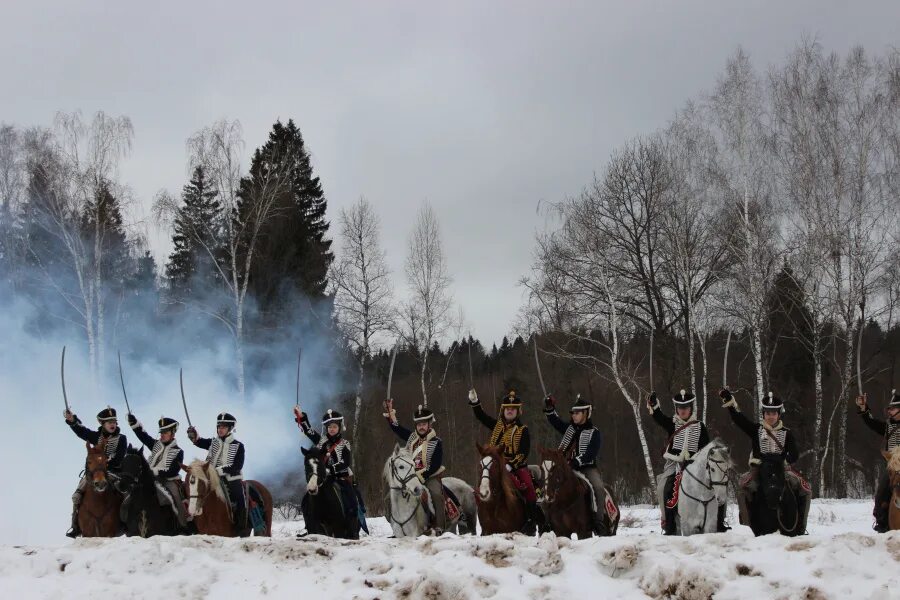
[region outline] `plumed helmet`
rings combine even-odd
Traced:
[[[429,409],[420,405],[419,405],[414,413],[413,419],[415,423],[421,422],[425,422],[434,423],[436,419],[433,412]]]
[[[344,417],[339,412],[332,409],[328,409],[322,418],[322,425],[326,426],[332,423],[337,423],[342,426],[343,426]]]
[[[227,412],[223,412],[218,414],[217,419],[217,426],[222,425],[230,427],[234,427],[236,424],[236,420],[234,416]]]
[[[517,394],[516,389],[511,389],[506,396],[502,399],[500,406],[501,410],[509,407],[518,408],[522,408],[522,400]]]
[[[678,394],[673,396],[673,402],[676,408],[679,407],[689,407],[693,408],[694,401],[695,397],[694,394],[686,392],[686,389],[681,389]]]
[[[767,395],[763,397],[761,402],[762,410],[776,410],[780,412],[783,411],[783,403],[780,398],[776,397],[773,392],[770,391]]]
[[[579,411],[586,411],[588,415],[588,418],[590,418],[592,411],[592,404],[588,401],[582,398],[581,394],[578,394],[575,401],[573,405],[569,410],[570,414]]]
[[[97,413],[97,419],[101,424],[110,421],[117,421],[117,414],[115,409],[109,406]]]
[[[174,419],[163,416],[158,421],[159,428],[158,432],[161,433],[168,431],[175,433],[177,430],[179,423]]]

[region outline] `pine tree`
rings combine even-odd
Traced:
[[[242,180],[238,210],[241,220],[246,223],[252,219],[255,201],[254,192],[269,173],[277,169],[290,170],[289,184],[276,201],[278,217],[261,224],[250,275],[251,292],[263,314],[276,321],[280,313],[291,309],[288,303],[292,293],[299,291],[312,299],[322,298],[326,291],[328,269],[334,258],[331,248],[331,240],[326,237],[330,224],[325,220],[326,200],[318,177],[314,177],[309,155],[300,132],[290,119],[285,125],[279,121],[274,124],[267,143],[254,153],[249,176]]]
[[[182,194],[183,205],[179,208],[175,218],[173,240],[174,248],[165,269],[170,291],[175,299],[185,300],[196,294],[204,294],[210,285],[214,283],[220,275],[217,266],[222,257],[220,236],[221,230],[222,208],[218,198],[218,193],[207,179],[202,166],[197,166],[194,171],[190,182],[184,186]]]

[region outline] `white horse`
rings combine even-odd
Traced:
[[[396,537],[414,537],[423,534],[428,526],[427,514],[421,500],[426,488],[417,478],[413,454],[396,444],[394,451],[385,463],[384,476],[390,487],[390,514],[388,518]],[[458,533],[475,533],[476,515],[477,511],[473,488],[460,479],[446,476],[442,481],[443,486],[449,489],[454,494],[461,505],[460,515],[453,519],[447,518],[448,531],[458,527]],[[442,497],[432,501],[443,501]]]
[[[691,463],[683,470],[681,478],[678,503],[678,519],[681,535],[686,536],[701,533],[715,533],[717,528],[718,507],[727,503],[728,472],[733,466],[728,448],[720,439],[715,439],[695,454]]]

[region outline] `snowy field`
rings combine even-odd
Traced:
[[[648,506],[625,508],[618,537],[573,541],[546,535],[538,539],[515,535],[480,538],[446,535],[440,538],[388,539],[390,530],[383,518],[368,521],[373,535],[356,543],[313,537],[295,540],[300,522],[276,522],[273,539],[254,538],[242,540],[207,537],[62,541],[52,546],[0,546],[0,589],[4,598],[200,598],[205,597],[359,599],[574,599],[613,598],[819,599],[832,598],[877,599],[900,598],[900,532],[878,536],[871,531],[870,501],[815,501],[811,511],[808,536],[791,539],[776,535],[755,539],[748,528],[737,526],[731,533],[667,539],[657,533],[658,511]]]

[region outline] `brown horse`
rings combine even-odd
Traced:
[[[480,479],[475,491],[478,519],[481,525],[483,535],[517,532],[521,530],[526,520],[524,499],[520,496],[512,477],[506,467],[506,462],[499,448],[492,446],[482,446],[476,443],[476,447],[482,458],[480,462]]]
[[[113,537],[119,535],[122,529],[120,522],[120,509],[123,499],[121,495],[112,485],[107,476],[108,460],[106,453],[106,439],[104,436],[98,445],[92,447],[90,443],[86,443],[87,453],[85,476],[88,480],[78,512],[78,524],[83,537]]]
[[[182,464],[182,468],[187,473],[185,483],[189,496],[188,514],[191,516],[199,534],[233,537],[237,535],[232,519],[230,507],[217,472],[207,462],[195,460],[188,466]],[[271,536],[272,513],[273,507],[271,493],[258,481],[246,480],[247,488],[252,487],[262,496],[265,526],[265,536]]]
[[[569,537],[574,533],[581,539],[589,538],[595,531],[595,526],[589,484],[572,469],[564,453],[557,449],[540,449],[544,479],[545,503],[548,519],[555,535]],[[615,535],[619,518],[618,508],[608,489],[598,492],[604,496],[596,499],[601,518],[597,527],[601,535]]]
[[[889,507],[889,530],[900,530],[900,446],[892,451],[882,450],[882,454],[886,460],[888,473],[892,495]]]

